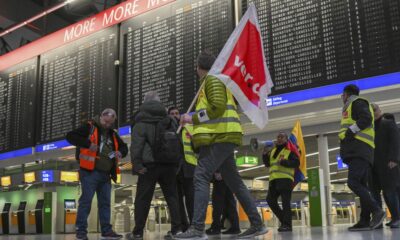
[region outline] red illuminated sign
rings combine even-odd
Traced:
[[[126,20],[175,1],[177,0],[129,0],[122,3],[97,14],[96,15],[85,19],[51,34],[37,40],[31,43],[21,47],[9,53],[0,56],[0,71],[18,63],[38,55],[67,43],[114,25]]]

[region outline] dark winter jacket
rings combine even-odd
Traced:
[[[76,158],[79,163],[79,158],[80,148],[89,148],[91,144],[89,138],[91,126],[88,122],[77,129],[68,132],[66,136],[66,140],[71,144],[77,147],[76,150]],[[108,129],[110,137],[113,133],[116,135],[119,147],[119,150],[124,158],[128,152],[128,147],[119,136],[116,131],[112,129]],[[98,116],[97,116],[91,120],[96,127],[97,127],[99,132],[97,133],[101,136],[105,129],[101,127]],[[117,177],[116,174],[116,163],[115,158],[110,160],[114,161],[113,162],[113,166],[110,172],[110,175],[115,182]],[[113,143],[113,151],[115,151],[114,147]],[[98,142],[97,145],[101,145]],[[100,138],[99,136],[99,142]]]
[[[371,146],[366,143],[354,138],[354,134],[353,136],[346,134],[346,137],[340,141],[340,155],[344,162],[348,164],[352,159],[360,159],[364,160],[368,162],[372,165],[373,161],[374,150]],[[373,119],[371,115],[369,107],[369,103],[363,99],[358,99],[353,101],[352,108],[352,117],[356,122],[357,126],[362,130],[371,126],[373,122]]]
[[[400,135],[399,137],[398,129],[394,121],[380,118],[375,121],[375,148],[374,155],[373,176],[378,177],[381,186],[383,190],[393,190],[397,184],[400,180],[399,166],[392,169],[389,168],[388,165],[390,161],[395,162],[399,165],[400,164],[399,153]]]
[[[133,174],[145,167],[150,167],[154,166],[155,162],[153,157],[152,148],[151,146],[153,146],[155,141],[156,128],[156,124],[167,116],[166,109],[163,104],[158,101],[149,101],[145,102],[140,106],[139,111],[135,116],[134,123],[131,134],[131,159],[133,166]]]

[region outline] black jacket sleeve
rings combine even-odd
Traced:
[[[130,146],[131,161],[133,165],[133,170],[135,171],[139,170],[143,168],[143,150],[145,145],[146,139],[144,128],[141,123],[137,123],[133,128],[131,134],[131,148]]]
[[[71,144],[80,148],[89,148],[91,144],[89,139],[90,131],[91,127],[90,124],[85,124],[83,125],[77,129],[71,131],[67,133],[66,138],[67,141]]]
[[[373,120],[371,114],[369,107],[369,103],[363,99],[358,99],[353,102],[352,107],[352,117],[356,122],[357,126],[362,130],[363,130],[371,126]]]
[[[400,163],[399,155],[400,137],[396,123],[394,121],[388,120],[389,121],[384,121],[386,130],[386,133],[388,137],[387,139],[389,146],[388,161],[393,161],[399,163]]]
[[[298,156],[293,152],[291,152],[288,158],[288,160],[281,161],[280,164],[285,167],[292,168],[298,168],[300,164],[300,162]]]
[[[270,167],[270,157],[271,151],[266,152],[268,153],[262,155],[262,159],[265,166],[268,168]]]

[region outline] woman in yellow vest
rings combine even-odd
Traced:
[[[251,223],[251,227],[237,237],[237,239],[250,238],[256,236],[265,234],[267,230],[262,221],[255,204],[254,200],[242,180],[237,170],[234,155],[234,148],[241,144],[243,134],[235,102],[231,93],[220,80],[215,77],[207,74],[215,60],[214,56],[207,52],[201,52],[198,58],[197,67],[197,71],[200,81],[204,83],[196,105],[196,111],[193,117],[186,114],[181,117],[181,124],[193,123],[194,130],[192,142],[194,146],[199,152],[198,164],[195,171],[194,180],[195,195],[194,208],[194,212],[191,227],[184,233],[176,235],[175,239],[208,239],[204,232],[206,212],[209,200],[209,196],[210,188],[209,184],[215,171],[219,168],[223,179],[231,191],[235,194],[248,216]]]
[[[288,141],[287,133],[281,132],[277,135],[276,146],[270,151],[263,153],[263,162],[269,169],[269,186],[267,199],[266,199],[270,208],[280,221],[281,225],[278,229],[279,232],[288,232],[292,231],[291,195],[292,195],[294,177],[295,169],[299,167],[300,163],[298,155],[292,151],[287,147]],[[282,202],[282,208],[279,206],[278,201],[279,196],[281,196]]]
[[[373,163],[373,157],[375,145],[374,142],[375,133],[374,128],[374,114],[371,106],[367,99],[359,97],[359,88],[352,84],[346,86],[343,91],[342,98],[344,105],[342,112],[341,126],[339,131],[340,147],[340,155],[344,162],[349,165],[348,180],[348,187],[360,198],[361,208],[360,222],[349,228],[349,231],[363,231],[378,228],[382,223],[385,217],[385,213],[372,196],[369,188],[367,184],[370,170]]]

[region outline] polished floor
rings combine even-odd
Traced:
[[[336,227],[322,228],[313,228],[295,227],[292,233],[278,233],[275,228],[270,228],[269,233],[256,239],[263,240],[305,240],[309,239],[334,240],[400,240],[400,229],[390,229],[388,228],[379,230],[360,232],[347,232],[347,226],[334,226]],[[0,240],[75,240],[74,235],[59,235],[54,235],[56,236],[46,235],[16,235],[4,236],[0,235]],[[145,240],[152,240],[163,239],[163,234],[150,233],[145,236]],[[89,239],[93,240],[100,239],[99,234],[90,234]],[[232,238],[214,238],[209,239],[234,239]]]

